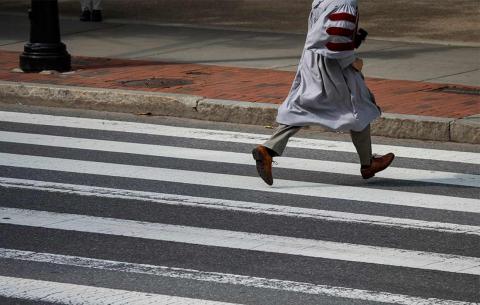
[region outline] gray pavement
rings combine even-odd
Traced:
[[[225,66],[248,67],[295,71],[304,42],[304,34],[257,32],[182,26],[108,22],[104,23],[82,23],[74,19],[62,19],[63,40],[73,55],[85,56],[187,62]],[[480,47],[472,47],[436,44],[412,43],[373,39],[369,39],[359,51],[359,55],[365,59],[364,71],[367,76],[391,79],[397,79],[480,86]],[[22,51],[28,35],[28,19],[18,14],[2,14],[0,20],[0,50]],[[15,27],[8,26],[15,23]]]
[[[108,20],[121,19],[137,22],[144,22],[225,27],[232,29],[239,28],[256,31],[261,30],[294,33],[305,33],[308,15],[313,0],[280,1],[276,0],[167,0],[116,0],[114,1],[103,1],[104,14]],[[385,1],[381,0],[358,0],[361,16],[361,26],[367,29],[374,37],[388,37],[405,41],[434,41],[444,43],[479,45],[480,37],[477,18],[480,13],[480,6],[477,0],[418,0],[414,1],[406,0]],[[30,0],[1,0],[0,5],[0,11],[26,12],[30,4]],[[79,0],[59,0],[61,15],[79,18]]]

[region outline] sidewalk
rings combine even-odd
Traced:
[[[307,26],[307,18],[312,5],[312,0],[279,1],[274,0],[157,0],[117,0],[113,1],[103,1],[102,5],[107,21],[114,20],[133,21],[145,23],[184,24],[246,30],[251,31],[275,31],[285,33],[305,33]],[[480,46],[480,34],[478,30],[478,16],[480,12],[480,7],[477,0],[419,0],[415,1],[407,0],[386,1],[382,0],[363,0],[358,1],[361,17],[360,25],[368,30],[372,37],[386,37],[411,42],[416,41],[436,41],[474,44]],[[31,0],[1,0],[0,5],[0,12],[18,12],[25,13],[30,6]],[[59,0],[60,12],[62,16],[69,16],[77,19],[79,14],[79,0]]]
[[[183,62],[233,67],[272,69],[286,71],[295,71],[304,45],[305,34],[274,33],[159,25],[153,25],[111,22],[97,23],[82,23],[75,19],[61,19],[62,40],[68,47],[69,52],[75,56],[100,57],[169,62]],[[370,39],[358,50],[359,56],[365,59],[364,73],[369,77],[402,80],[408,80],[480,86],[480,47],[470,47],[451,45],[429,44]],[[21,52],[29,34],[29,22],[25,14],[0,14],[0,50]]]
[[[73,72],[61,74],[29,74],[12,72],[18,65],[18,57],[23,45],[21,27],[0,38],[0,98],[2,102],[71,107],[87,107],[91,109],[179,116],[220,121],[268,125],[273,125],[277,107],[286,96],[291,84],[303,41],[301,35],[245,32],[160,26],[104,24],[82,24],[75,21],[63,20],[64,40],[72,54],[77,55],[73,60]],[[373,134],[393,137],[476,143],[480,143],[480,86],[478,48],[414,44],[383,41],[369,41],[359,54],[366,59],[365,75],[370,76],[366,81],[386,114],[373,125]],[[427,78],[441,83],[425,82]]]

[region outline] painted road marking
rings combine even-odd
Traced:
[[[7,122],[53,126],[124,132],[176,137],[192,138],[196,139],[255,144],[262,143],[268,139],[270,135],[255,134],[204,129],[179,127],[123,121],[115,121],[96,119],[72,117],[25,113],[0,111],[0,121]],[[480,164],[480,153],[443,150],[409,147],[385,145],[373,145],[373,148],[376,153],[383,154],[392,151],[399,157],[455,162],[469,163],[474,164]],[[354,145],[349,142],[334,141],[299,138],[292,138],[289,142],[289,147],[335,151],[350,152],[355,153]]]
[[[467,274],[480,275],[480,258],[383,247],[290,237],[215,229],[146,222],[72,214],[10,208],[0,208],[0,223],[61,230],[103,234],[200,245],[236,249],[303,256],[318,258],[384,265]]]
[[[444,300],[432,298],[426,299],[405,295],[349,288],[290,281],[215,272],[209,272],[190,269],[177,268],[171,267],[96,259],[76,256],[69,256],[46,253],[40,253],[28,251],[0,248],[0,258],[32,262],[36,262],[109,271],[151,275],[156,276],[185,279],[220,284],[239,285],[252,288],[269,289],[299,293],[351,299],[392,304],[413,305],[468,305],[473,303],[449,300]]]
[[[23,155],[0,153],[0,165],[6,166],[89,174],[139,179],[146,179],[156,181],[162,181],[248,190],[297,195],[370,202],[393,205],[476,213],[480,213],[480,206],[478,199],[464,198],[430,194],[416,193],[349,186],[277,179],[273,187],[267,186],[256,177],[212,173],[129,165],[65,159]]]
[[[433,222],[421,220],[351,213],[299,207],[220,199],[201,197],[197,197],[122,189],[107,188],[84,185],[69,184],[10,178],[0,177],[0,187],[26,189],[50,192],[54,192],[84,196],[89,196],[151,202],[158,204],[197,207],[229,211],[237,211],[258,214],[300,218],[305,218],[336,222],[340,222],[375,225],[420,230],[430,230],[440,232],[463,234],[480,235],[480,227],[476,226],[439,222]]]
[[[0,131],[0,142],[6,142],[58,147],[133,154],[184,159],[247,165],[255,165],[250,154],[220,151],[188,148],[168,146],[111,141],[67,137]],[[480,187],[480,175],[476,175],[437,171],[390,167],[387,171],[381,172],[376,176],[391,179],[465,186]],[[280,168],[324,172],[340,174],[355,175],[359,176],[359,164],[296,158],[282,157],[277,159],[280,163],[275,167]]]
[[[234,305],[234,303],[230,303],[211,301],[180,297],[148,293],[136,292],[124,290],[95,287],[46,281],[19,278],[0,276],[0,296],[33,301],[75,305],[125,305],[127,300],[129,305],[151,305],[160,304],[183,305]]]

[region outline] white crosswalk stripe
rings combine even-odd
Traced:
[[[103,237],[201,246],[207,251],[239,251],[262,255],[283,255],[295,260],[303,258],[341,263],[358,268],[389,268],[400,277],[416,281],[415,275],[437,280],[436,292],[442,279],[458,281],[480,277],[480,254],[472,244],[439,245],[440,251],[419,250],[417,243],[400,240],[393,247],[385,246],[379,241],[349,241],[297,236],[315,236],[308,232],[266,233],[257,227],[245,229],[250,221],[275,217],[289,220],[288,224],[315,221],[326,226],[351,226],[361,231],[410,233],[436,239],[479,241],[480,175],[456,172],[453,163],[474,168],[480,164],[480,153],[384,145],[375,145],[376,152],[394,151],[396,155],[417,162],[432,160],[450,163],[447,167],[428,165],[426,169],[392,167],[375,177],[401,184],[398,188],[389,184],[383,187],[358,180],[357,185],[300,181],[286,175],[294,170],[300,170],[293,177],[315,173],[327,173],[339,178],[359,174],[358,165],[337,160],[320,160],[290,157],[278,158],[279,164],[275,167],[284,169],[284,176],[275,180],[274,187],[266,186],[258,177],[241,174],[227,174],[196,169],[188,170],[163,165],[170,161],[209,164],[208,168],[239,165],[251,168],[255,174],[254,163],[249,153],[147,143],[133,143],[119,134],[142,134],[227,143],[256,144],[266,139],[266,135],[106,120],[0,111],[0,122],[27,124],[39,128],[30,132],[0,131],[0,151],[0,225],[6,227],[4,237],[17,230],[68,232],[75,235],[99,234]],[[341,303],[345,299],[360,304],[382,303],[411,305],[446,304],[464,305],[471,304],[472,297],[437,297],[426,290],[416,295],[406,288],[389,287],[372,280],[366,284],[367,289],[311,282],[205,270],[180,266],[165,266],[105,257],[99,258],[89,257],[88,251],[81,255],[22,250],[0,244],[0,263],[8,261],[22,270],[29,264],[43,264],[44,268],[80,268],[94,272],[115,272],[121,274],[154,276],[158,278],[199,282],[203,285],[227,285],[244,287],[268,295],[271,291],[331,298]],[[139,304],[194,304],[217,305],[240,304],[239,299],[224,295],[214,298],[208,293],[199,294],[199,298],[154,292],[118,289],[100,285],[65,282],[64,278],[12,275],[0,267],[0,297],[66,304]],[[207,226],[177,224],[177,215],[168,223],[162,220],[143,220],[134,213],[127,217],[109,216],[119,204],[134,208],[141,205],[152,207],[153,216],[169,209],[227,213],[232,222]],[[295,138],[288,145],[301,149],[353,153],[352,143],[345,142]],[[115,140],[110,140],[70,136],[41,134],[44,126],[92,130],[115,133]],[[125,157],[109,160],[116,152],[140,160],[144,156],[165,158],[156,166],[141,166]],[[129,188],[95,185],[93,177],[107,179],[116,186],[116,181],[140,181]],[[165,185],[179,185],[175,190],[137,189],[142,181]],[[207,195],[193,195],[185,190],[191,186],[213,190]],[[303,205],[297,205],[294,198],[289,203],[275,201],[283,196],[302,197]],[[261,200],[242,198],[242,194],[253,193],[263,196]],[[327,199],[346,203],[337,207],[322,202]],[[391,207],[406,213],[397,215],[390,212]],[[91,160],[95,155],[102,155],[102,162]],[[34,194],[49,194],[38,201]],[[228,192],[235,192],[231,199],[224,198]],[[6,244],[20,242],[6,238]],[[468,250],[467,255],[459,254],[462,248]],[[80,181],[71,182],[76,177],[82,177]],[[288,232],[288,226],[278,232]],[[215,192],[225,194],[217,198]]]
[[[480,226],[465,225],[441,222],[435,222],[412,219],[388,217],[364,214],[342,212],[286,206],[220,199],[166,194],[162,193],[117,189],[58,183],[19,179],[4,178],[0,177],[0,186],[7,188],[14,188],[38,190],[49,192],[54,192],[107,198],[128,199],[140,201],[147,201],[161,204],[189,206],[234,211],[239,211],[257,214],[276,215],[298,218],[312,218],[321,220],[342,222],[361,223],[391,227],[400,227],[402,228],[466,234],[480,235]]]
[[[100,151],[126,153],[144,155],[175,158],[179,156],[183,159],[216,162],[220,160],[227,163],[251,165],[252,159],[250,154],[187,148],[168,146],[122,142],[63,137],[0,131],[0,139],[5,142],[19,143],[37,145],[45,145],[59,147],[79,149],[91,149]],[[390,169],[377,175],[380,177],[402,180],[480,187],[480,176],[476,175],[462,174],[450,172],[411,169],[391,167]],[[278,158],[279,162],[276,168],[282,168],[342,174],[358,175],[359,167],[357,164],[349,163],[317,160],[284,157]]]
[[[397,205],[454,211],[480,213],[480,206],[477,199],[415,193],[359,187],[277,179],[273,187],[268,187],[260,183],[257,177],[253,177],[192,171],[129,165],[55,158],[0,153],[0,165],[36,169],[49,170],[87,174],[171,182],[203,185],[238,189],[320,197],[372,202],[390,205]]]
[[[449,305],[466,305],[470,303],[450,300],[430,299],[425,299],[402,295],[363,290],[312,284],[281,280],[246,276],[231,274],[208,272],[204,272],[197,270],[177,268],[113,261],[95,259],[73,256],[58,255],[46,253],[37,253],[29,251],[25,251],[0,248],[0,258],[5,258],[30,261],[52,263],[62,265],[74,266],[106,270],[119,271],[129,273],[136,273],[177,278],[191,279],[208,282],[225,283],[244,286],[305,293],[310,294],[318,294],[358,300],[382,302],[396,304],[403,304],[407,305],[411,304],[420,305],[424,304]]]
[[[189,138],[207,140],[254,144],[262,143],[270,137],[266,135],[214,130],[199,129],[140,123],[71,117],[54,116],[50,115],[21,113],[13,112],[0,112],[1,121],[52,126],[114,131]],[[398,157],[425,159],[443,161],[461,162],[475,164],[480,164],[480,155],[476,153],[430,149],[397,146],[381,145],[374,145],[373,148],[378,153],[385,153],[390,151],[394,151]],[[332,141],[296,138],[289,142],[289,147],[325,150],[332,151],[355,152],[353,145],[348,142]]]
[[[156,305],[160,304],[171,305],[236,305],[231,303],[220,302],[154,294],[127,291],[123,290],[103,288],[79,285],[17,278],[0,276],[0,296],[47,302],[76,305]]]
[[[480,258],[458,256],[380,247],[366,246],[318,240],[314,240],[222,230],[133,221],[89,216],[7,208],[0,208],[0,212],[4,217],[0,223],[73,231],[105,234],[184,243],[209,246],[287,254],[350,261],[414,268],[479,275],[480,275]]]

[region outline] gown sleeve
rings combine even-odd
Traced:
[[[306,41],[306,49],[320,54],[328,58],[337,59],[343,68],[348,67],[355,59],[354,51],[355,47],[355,36],[357,31],[358,19],[358,14],[357,7],[348,4],[335,6],[318,16],[318,19],[312,18],[310,27]]]

